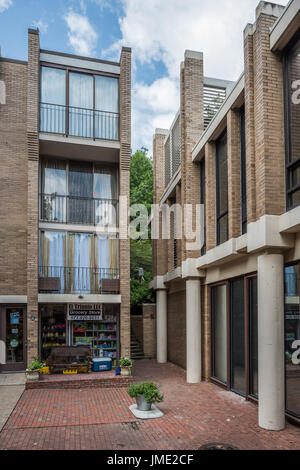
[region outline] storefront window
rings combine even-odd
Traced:
[[[299,293],[299,264],[285,268],[285,353],[286,375],[286,407],[287,411],[300,418],[300,326]]]
[[[226,284],[213,287],[211,291],[212,295],[211,299],[212,303],[212,372],[213,377],[227,384],[227,329],[226,296]]]
[[[23,339],[24,319],[23,310],[22,308],[7,308],[6,311],[6,363],[20,363],[24,362]]]
[[[119,346],[119,305],[98,304],[69,304],[67,305],[44,305],[40,306],[40,355],[43,360],[46,360],[54,346],[68,345],[72,346],[85,345],[90,346],[92,357],[108,357],[112,359],[114,367],[117,365]],[[101,314],[98,319],[100,309]]]
[[[66,308],[63,306],[54,306],[50,305],[41,307],[41,318],[40,316],[41,324],[41,356],[43,360],[47,359],[50,353],[53,346],[58,346],[66,344],[67,339],[66,334]]]

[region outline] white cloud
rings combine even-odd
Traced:
[[[132,46],[133,60],[142,64],[152,64],[162,61],[167,71],[167,79],[177,82],[179,78],[180,63],[183,59],[185,48],[204,52],[204,74],[209,76],[231,80],[236,80],[242,71],[243,67],[243,31],[247,24],[255,20],[255,9],[258,4],[259,0],[212,0],[121,0],[123,14],[119,20],[122,38],[113,44],[107,53],[116,55],[122,45]],[[155,82],[148,87],[138,84],[134,85],[139,97],[139,101],[134,100],[133,104],[138,106],[137,115],[141,117],[134,128],[133,141],[143,145],[141,137],[147,134],[151,119],[156,121],[159,117],[163,120],[157,127],[162,127],[167,120],[164,116],[168,116],[171,105],[169,99],[176,100],[174,93],[168,98],[167,82]],[[149,103],[152,110],[151,116],[155,112],[154,107],[158,107],[155,118],[149,117],[145,112],[143,116],[139,111]],[[150,145],[154,129],[151,129],[145,145]],[[162,88],[159,98],[155,93],[160,84]],[[177,100],[173,107],[177,109],[179,105],[179,97],[177,93]],[[278,0],[282,4],[287,4],[287,0]],[[153,99],[157,102],[160,97],[161,103],[154,104]]]
[[[168,77],[156,79],[151,85],[139,83],[133,84],[132,109],[133,114],[132,118],[133,122],[132,148],[135,149],[143,145],[147,147],[152,154],[152,138],[155,128],[169,128],[178,109],[179,103],[179,92],[178,81],[172,79]]]
[[[0,0],[0,13],[4,11],[10,7],[11,5],[12,7],[13,1],[11,0]]]
[[[98,35],[91,25],[87,16],[77,13],[70,11],[64,18],[68,26],[69,30],[68,34],[69,44],[73,49],[77,53],[81,55],[86,55],[88,56],[93,54],[97,43]]]
[[[47,23],[42,20],[37,20],[39,21],[34,21],[32,24],[33,26],[38,28],[40,32],[46,34],[48,29],[48,23]]]

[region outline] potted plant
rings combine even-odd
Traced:
[[[131,374],[131,369],[133,364],[133,360],[129,358],[123,357],[122,357],[119,362],[119,363],[121,370],[121,376],[130,376]]]
[[[26,370],[26,377],[28,381],[38,381],[39,379],[39,373],[40,369],[46,365],[45,363],[40,361],[39,359],[35,358]]]
[[[131,397],[136,399],[137,406],[138,410],[143,411],[150,411],[153,403],[159,402],[163,401],[164,397],[159,391],[158,387],[156,384],[149,382],[145,382],[140,384],[133,384],[128,388],[127,392]]]

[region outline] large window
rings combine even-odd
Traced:
[[[217,235],[217,245],[221,244],[228,240],[228,173],[227,150],[227,132],[225,131],[222,135],[216,142],[216,203]]]
[[[300,419],[300,362],[300,306],[299,297],[300,293],[299,286],[299,264],[285,267],[285,353],[286,375],[286,408],[288,412]]]
[[[285,88],[286,128],[286,158],[287,204],[287,208],[290,209],[300,204],[300,40],[299,38],[289,49],[285,56]]]
[[[43,159],[41,166],[41,220],[49,222],[84,224],[91,225],[99,225],[104,226],[109,225],[116,226],[117,222],[118,192],[118,172],[116,166],[102,165],[95,163],[47,159]]]
[[[231,386],[233,390],[243,395],[246,393],[245,368],[245,323],[244,300],[244,278],[240,278],[235,280],[231,281],[230,287],[231,291],[231,316],[230,320],[231,330]]]
[[[201,239],[202,244],[201,249],[201,255],[204,255],[206,252],[206,190],[205,163],[205,158],[203,158],[200,163],[200,203],[202,206],[203,227],[201,227],[202,241]]]
[[[77,294],[88,293],[101,293],[102,279],[118,279],[119,274],[118,269],[119,264],[118,243],[118,239],[107,236],[103,236],[87,233],[78,233],[51,231],[41,231],[40,236],[40,263],[39,273],[41,278],[51,278],[56,280],[56,288],[48,289],[61,293],[73,293]],[[45,281],[43,286],[46,286]]]
[[[257,333],[257,275],[247,275],[242,277],[225,281],[224,284],[218,284],[211,287],[211,350],[212,358],[211,377],[218,382],[240,395],[258,398],[258,362]]]
[[[226,284],[212,287],[211,293],[212,315],[212,376],[225,384],[227,383],[227,291]]]
[[[58,68],[43,66],[41,67],[40,122],[40,131],[96,139],[118,140],[119,136],[119,82],[117,78],[92,74],[75,72]]]

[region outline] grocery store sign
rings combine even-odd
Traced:
[[[97,320],[102,320],[103,318],[102,304],[69,304],[68,313],[68,320],[84,320],[88,321]]]

